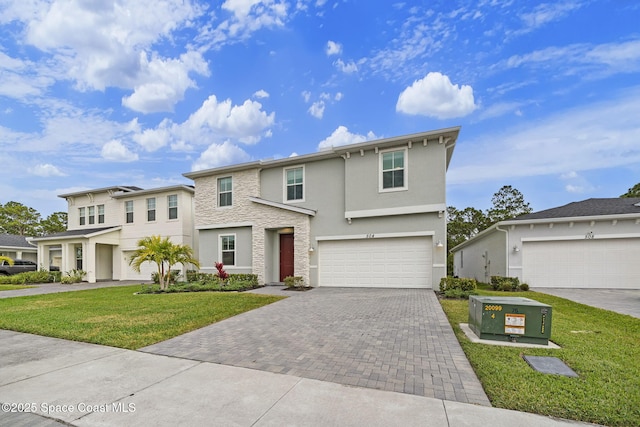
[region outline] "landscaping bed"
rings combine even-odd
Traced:
[[[550,295],[534,292],[523,292],[511,293],[477,290],[477,294],[489,296],[515,296],[528,298],[553,306],[552,341],[559,345],[560,349],[536,349],[507,347],[470,343],[458,324],[468,322],[468,300],[441,299],[440,302],[451,324],[460,343],[492,403],[496,407],[612,426],[640,426],[640,319],[588,306]],[[523,360],[522,355],[558,357],[580,376],[576,378],[545,374],[535,371]]]

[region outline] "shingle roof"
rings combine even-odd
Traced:
[[[50,234],[41,237],[33,238],[34,241],[47,240],[58,238],[66,238],[78,236],[84,236],[100,232],[118,228],[120,226],[112,226],[110,227],[92,228],[69,230],[62,232]]]
[[[35,249],[35,246],[26,241],[26,237],[24,236],[9,234],[0,234],[0,247],[19,247],[26,248]]]
[[[514,221],[526,220],[543,219],[566,218],[588,216],[612,215],[631,214],[640,214],[640,198],[593,198],[585,200],[571,203],[566,205],[524,215],[514,218]]]

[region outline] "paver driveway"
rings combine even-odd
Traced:
[[[468,403],[490,405],[483,389],[464,354],[432,290],[402,289],[373,289],[320,288],[307,292],[291,292],[292,297],[140,350],[146,352],[249,368],[357,386],[387,390]]]

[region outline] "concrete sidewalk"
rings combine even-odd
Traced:
[[[117,287],[133,285],[151,282],[131,281],[101,281],[94,283],[90,283],[84,282],[72,284],[50,283],[30,285],[30,288],[12,290],[0,292],[0,298],[9,298],[13,297],[37,295],[84,290],[88,290],[109,287]]]
[[[0,425],[61,426],[57,421],[77,426],[115,426],[130,425],[159,427],[180,425],[199,426],[221,425],[228,426],[271,426],[296,425],[319,426],[448,426],[571,426],[588,425],[530,414],[401,393],[355,387],[286,375],[151,354],[134,351],[0,330],[0,399],[3,404],[0,413]]]

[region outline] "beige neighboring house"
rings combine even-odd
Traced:
[[[33,244],[29,243],[29,238],[24,236],[9,234],[0,234],[0,256],[6,256],[15,259],[27,260],[37,262],[37,246]],[[49,262],[42,264],[48,266]]]
[[[286,276],[301,276],[306,284],[316,286],[417,288],[433,288],[446,273],[445,176],[460,129],[456,127],[337,147],[311,154],[279,159],[238,164],[183,174],[195,182],[195,224],[198,235],[200,263],[204,272],[215,272],[215,261],[223,262],[228,273],[255,273],[261,283],[282,282]]]
[[[68,222],[67,231],[31,239],[37,246],[38,264],[48,266],[53,254],[58,254],[60,270],[64,272],[76,269],[87,271],[86,280],[91,283],[101,280],[150,280],[152,272],[156,270],[155,264],[144,263],[140,273],[134,271],[129,264],[130,257],[136,249],[138,240],[151,235],[159,235],[170,238],[173,243],[189,245],[197,251],[193,222],[193,202],[194,188],[186,185],[172,186],[145,190],[137,187],[127,186],[117,186],[64,194],[58,196],[68,200]]]
[[[492,275],[517,277],[531,287],[640,289],[640,198],[593,198],[499,222],[471,239],[453,248],[454,260],[454,275],[473,278],[487,283]]]

